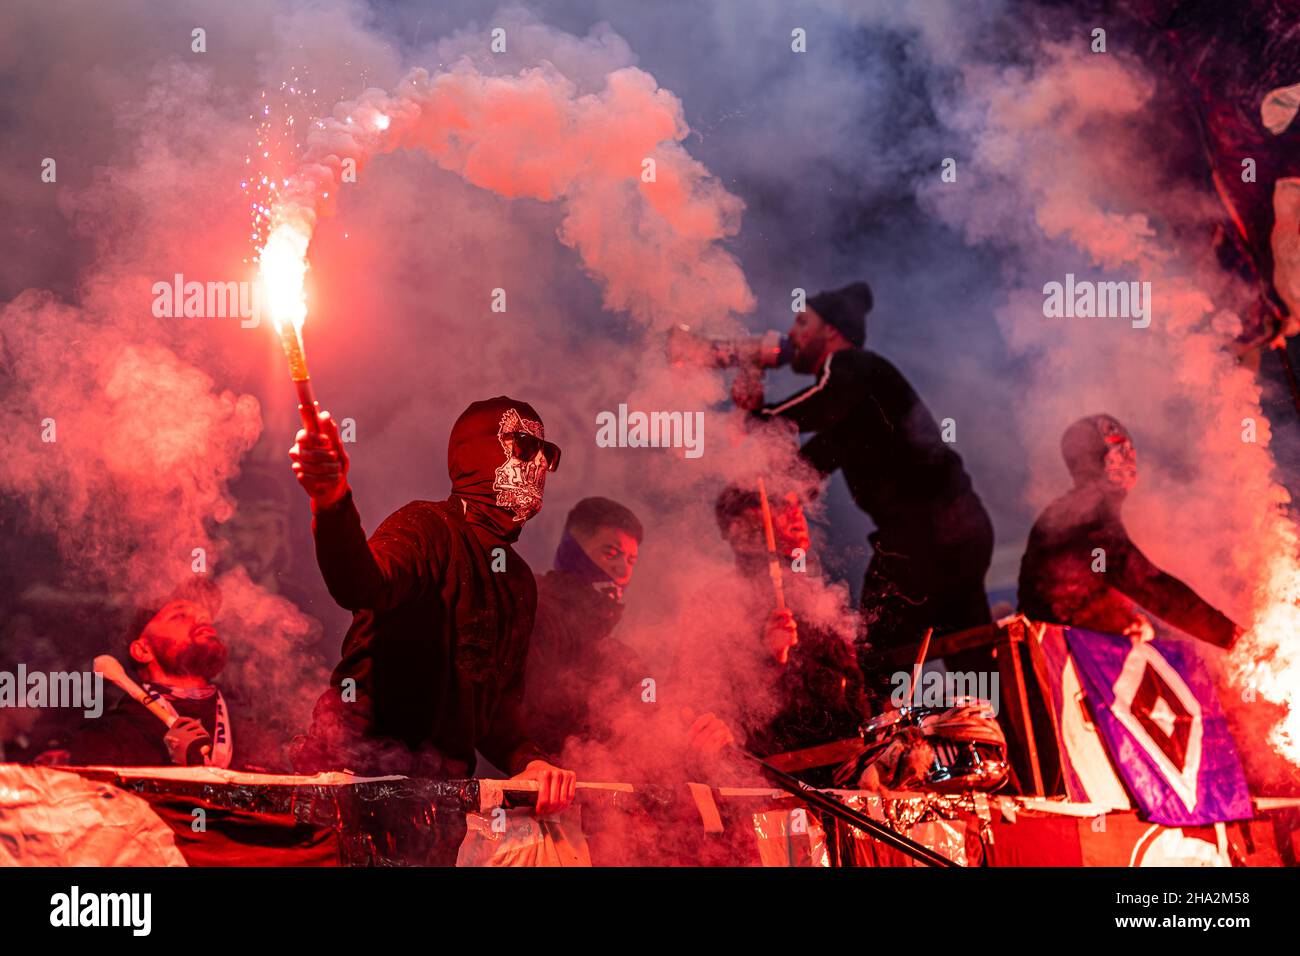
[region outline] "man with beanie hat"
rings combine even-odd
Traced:
[[[936,421],[903,375],[880,355],[865,349],[866,316],[873,304],[872,292],[865,282],[811,296],[789,332],[792,370],[818,376],[815,384],[780,402],[763,405],[761,394],[732,391],[737,403],[765,419],[782,419],[813,435],[802,447],[800,454],[824,476],[841,469],[854,502],[872,519],[877,529],[869,536],[874,549],[861,594],[867,642],[877,650],[917,641],[930,626],[939,633],[979,626],[992,621],[983,587],[993,548],[991,522],[957,454],[942,439]]]
[[[1096,414],[1076,421],[1065,431],[1060,448],[1075,485],[1046,508],[1032,528],[1020,569],[1019,596],[1021,610],[1032,619],[1148,639],[1155,635],[1144,609],[1189,634],[1221,647],[1229,647],[1241,630],[1181,581],[1157,568],[1131,541],[1120,517],[1121,506],[1137,479],[1136,453],[1125,426],[1110,415]]]
[[[300,772],[342,768],[365,774],[395,774],[438,779],[466,777],[474,772],[477,750],[510,774],[539,782],[537,813],[543,817],[563,810],[574,799],[575,775],[556,768],[525,732],[521,717],[524,669],[536,605],[536,585],[530,568],[512,547],[526,521],[540,510],[546,473],[558,465],[560,449],[546,440],[541,418],[529,404],[503,396],[471,404],[452,426],[448,454],[451,494],[444,502],[413,501],[389,516],[367,541],[347,479],[348,461],[334,420],[322,412],[320,436],[300,430],[290,455],[297,478],[311,498],[317,559],[330,595],[355,615],[329,688],[316,703],[312,729],[296,760]]]

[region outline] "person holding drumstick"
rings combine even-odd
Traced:
[[[227,663],[227,649],[213,625],[211,612],[202,601],[178,596],[155,611],[146,610],[137,616],[128,650],[141,689],[153,700],[149,708],[128,695],[97,719],[89,720],[69,744],[69,763],[76,765],[149,766],[202,765],[230,768],[235,762],[233,734],[226,699],[214,682]],[[171,723],[165,722],[159,713],[166,713]]]

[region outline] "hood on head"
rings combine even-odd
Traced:
[[[1107,471],[1107,456],[1113,446],[1127,444],[1131,449],[1131,438],[1126,428],[1113,416],[1106,414],[1097,414],[1080,419],[1069,426],[1062,437],[1061,450],[1067,467],[1076,484],[1082,485],[1105,480]]]
[[[452,427],[448,451],[448,470],[453,495],[465,502],[467,519],[507,540],[516,540],[524,522],[540,511],[547,467],[544,461],[522,461],[513,454],[509,434],[523,432],[545,439],[544,427],[539,414],[527,403],[504,396],[494,398],[473,403],[461,414]]]

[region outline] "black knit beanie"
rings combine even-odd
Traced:
[[[866,335],[866,316],[873,306],[873,297],[869,285],[864,282],[855,282],[840,289],[820,292],[809,299],[807,303],[822,319],[840,331],[851,344],[858,348],[864,347]]]

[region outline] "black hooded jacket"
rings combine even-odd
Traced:
[[[300,770],[337,769],[431,777],[465,777],[474,771],[476,748],[503,771],[518,773],[533,759],[548,759],[524,731],[521,714],[525,662],[536,608],[536,586],[531,570],[511,545],[523,523],[511,516],[521,500],[517,466],[502,470],[508,456],[500,443],[496,423],[503,409],[516,412],[507,431],[523,422],[540,432],[540,420],[526,404],[502,398],[472,405],[453,428],[449,461],[454,494],[444,502],[412,501],[384,520],[368,542],[351,495],[315,516],[313,523],[318,563],[332,597],[355,614],[330,686],[317,702],[312,731],[296,762]]]
[[[525,711],[530,729],[540,746],[550,752],[559,754],[568,738],[601,739],[604,732],[594,711],[600,710],[606,696],[636,695],[647,670],[635,650],[611,635],[622,615],[623,607],[608,590],[599,590],[578,575],[554,569],[540,579],[537,614],[527,666]]]

